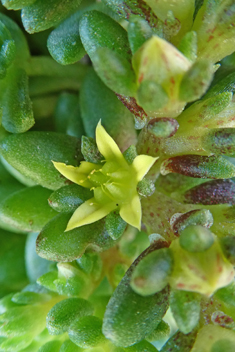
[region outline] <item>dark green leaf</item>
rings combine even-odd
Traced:
[[[72,64],[80,60],[86,53],[81,41],[79,33],[79,21],[81,17],[82,13],[80,11],[75,13],[70,17],[63,22],[55,29],[49,35],[47,43],[48,49],[52,57],[58,62],[63,65]]]
[[[33,33],[45,30],[51,27],[56,25],[63,20],[68,16],[78,9],[78,8],[82,0],[76,0],[68,2],[67,0],[47,0],[46,2],[43,0],[37,0],[32,4],[23,8],[22,13],[22,18],[23,24],[25,28],[29,33]]]
[[[0,224],[4,229],[6,223],[6,228],[12,228],[13,232],[14,229],[26,232],[40,231],[47,222],[53,218],[57,214],[54,210],[49,207],[47,200],[50,194],[50,191],[46,189],[39,186],[29,187],[14,193],[7,197],[4,201],[0,203]]]
[[[89,247],[100,250],[104,250],[114,245],[114,241],[110,237],[105,230],[104,219],[91,225],[86,225],[72,230],[65,233],[66,226],[72,214],[68,214],[62,213],[57,216],[48,223],[40,234],[37,240],[37,252],[40,256],[49,260],[62,261],[72,261],[82,256],[88,246]]]
[[[69,298],[61,301],[56,304],[49,312],[47,316],[47,328],[50,334],[55,335],[61,334],[68,331],[69,327],[74,321],[74,320],[84,316],[93,314],[93,308],[91,304],[86,300],[79,298]]]
[[[132,144],[136,145],[136,132],[134,128],[134,121],[133,116],[125,106],[121,103],[112,91],[108,89],[95,73],[92,69],[87,75],[83,83],[80,94],[80,100],[83,123],[87,135],[94,138],[95,134],[95,129],[100,119],[107,132],[112,136],[119,146],[122,151],[123,151]]]
[[[78,207],[80,205],[86,201],[87,200],[93,197],[93,192],[88,189],[75,184],[70,184],[72,185],[65,186],[59,189],[51,194],[48,200],[49,201],[49,205],[55,210],[59,212],[66,212],[75,211]]]
[[[82,156],[80,152],[80,141],[74,137],[52,132],[29,132],[24,134],[12,135],[3,140],[0,145],[0,151],[5,160],[18,171],[32,180],[41,185],[50,189],[55,190],[66,184],[67,180],[61,176],[59,172],[53,166],[52,161],[63,162],[70,165],[77,166],[82,159]]]
[[[104,335],[118,346],[127,347],[140,341],[152,332],[165,314],[168,306],[168,302],[169,288],[167,287],[161,291],[153,295],[146,297],[140,296],[131,289],[130,284],[131,275],[134,269],[140,260],[152,251],[165,245],[165,242],[159,242],[151,246],[139,256],[137,260],[132,265],[118,286],[108,304],[105,313],[103,325],[103,331]]]
[[[196,293],[177,290],[172,290],[170,296],[170,305],[172,312],[180,331],[186,334],[190,333],[197,325],[200,317],[200,295]]]

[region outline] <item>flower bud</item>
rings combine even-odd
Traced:
[[[214,239],[213,235],[209,230],[202,226],[193,226],[193,225],[185,228],[181,234],[179,240],[180,245],[184,250],[195,253],[199,252],[203,252],[207,250],[213,245],[214,241]]]
[[[162,116],[175,117],[180,113],[185,105],[185,102],[180,101],[178,97],[179,87],[182,78],[191,66],[191,62],[171,44],[157,36],[153,36],[141,46],[141,48],[133,55],[133,66],[137,76],[139,87],[137,94],[137,101],[150,116]],[[153,99],[148,98],[146,103],[145,100],[146,94],[146,88]],[[153,94],[157,92],[157,97]]]
[[[172,241],[170,248],[172,250],[174,261],[173,273],[170,275],[169,282],[172,287],[176,289],[196,292],[210,296],[217,290],[222,287],[226,286],[233,281],[234,273],[233,267],[225,257],[219,243],[215,238],[214,244],[208,249],[202,252],[190,252],[183,249],[180,245],[179,239]]]

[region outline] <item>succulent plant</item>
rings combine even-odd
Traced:
[[[233,97],[235,86],[235,4],[233,0],[78,0],[1,0],[0,11],[0,195],[0,352],[234,352],[235,346],[235,104]]]

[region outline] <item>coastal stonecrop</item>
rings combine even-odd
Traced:
[[[234,0],[23,0],[1,0],[0,11],[0,263],[0,352],[233,352],[235,348],[235,181],[235,106],[233,97],[235,84],[235,9]]]

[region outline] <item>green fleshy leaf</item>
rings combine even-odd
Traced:
[[[51,126],[52,121],[50,121],[50,117],[53,116],[56,105],[57,100],[57,96],[53,94],[48,94],[48,96],[42,96],[31,98],[32,102],[34,114],[36,125],[35,127],[39,130],[43,130],[43,128],[48,130],[50,129],[46,126]]]
[[[142,197],[146,197],[150,196],[154,193],[155,189],[154,183],[152,181],[145,178],[139,182],[137,186],[137,190],[138,194]]]
[[[78,90],[81,84],[80,79],[82,79],[85,75],[87,70],[87,66],[83,65],[82,64],[83,74],[82,72],[79,79],[68,77],[60,78],[62,77],[52,77],[44,76],[34,77],[30,78],[29,83],[30,83],[29,88],[29,92],[31,97],[35,97],[39,95],[45,95],[55,93],[59,93],[64,90],[68,90],[76,93]]]
[[[0,314],[3,314],[4,313],[11,308],[16,307],[17,307],[17,303],[16,305],[13,301],[12,303],[12,298],[14,294],[13,293],[5,295],[1,300],[0,298]]]
[[[208,205],[225,204],[229,204],[233,205],[235,202],[235,183],[230,179],[214,180],[207,182],[205,182],[189,189],[184,195],[184,201],[188,203]]]
[[[134,160],[137,156],[138,155],[137,152],[136,147],[133,145],[132,145],[126,149],[123,154],[124,158],[125,158],[129,165],[131,165]]]
[[[2,0],[2,4],[8,9],[17,10],[21,9],[26,6],[30,5],[37,0]]]
[[[167,342],[163,347],[161,350],[161,352],[178,352],[180,349],[180,352],[190,352],[195,342],[197,335],[197,330],[194,330],[194,331],[186,335],[181,332],[178,332],[173,335]]]
[[[4,166],[5,168],[9,173],[11,175],[14,177],[14,181],[19,181],[21,185],[20,189],[24,188],[24,186],[32,187],[33,186],[37,185],[37,183],[33,181],[29,178],[26,176],[25,176],[18,171],[11,165],[1,156],[1,162]],[[10,193],[12,193],[11,191]]]
[[[33,283],[42,275],[49,271],[52,264],[52,263],[44,259],[39,257],[36,253],[36,241],[37,235],[36,233],[32,233],[27,236],[26,244],[25,249],[25,262],[27,275],[31,283]]]
[[[48,200],[50,206],[55,210],[59,212],[66,212],[75,211],[78,207],[80,205],[87,200],[93,197],[93,192],[92,192],[88,189],[75,184],[70,184],[72,185],[65,186],[59,189],[51,194]]]
[[[37,0],[32,4],[23,8],[22,13],[22,21],[25,28],[29,33],[33,33],[42,31],[56,25],[72,13],[77,10],[82,0],[76,0],[69,3],[65,0],[62,1],[58,0],[49,0],[46,2],[43,0]]]
[[[85,297],[91,288],[89,280],[83,274],[82,276],[80,272],[80,276],[72,277],[71,276],[68,280],[64,279],[58,279],[54,281],[55,284],[59,295],[69,296],[71,297],[76,296]]]
[[[1,315],[1,321],[5,323],[0,326],[1,336],[12,338],[17,337],[22,337],[22,341],[27,333],[28,340],[27,341],[29,346],[34,337],[41,333],[45,328],[45,321],[48,309],[50,309],[50,305],[54,303],[49,302],[42,305],[34,305],[18,306],[10,309]],[[8,342],[10,345],[10,338]]]
[[[24,259],[25,237],[21,235],[16,234],[2,230],[0,230],[0,293],[1,297],[11,292],[23,289],[23,288],[28,282],[26,274]],[[0,302],[0,312],[2,309],[2,305]]]
[[[223,238],[221,238],[220,243],[224,253],[227,259],[234,265],[235,261],[235,240],[234,236],[227,236]]]
[[[82,349],[74,344],[71,340],[66,340],[62,345],[60,351],[61,352],[82,352]]]
[[[42,276],[37,279],[37,283],[52,291],[57,292],[57,288],[54,282],[54,281],[58,279],[58,272],[56,271],[51,271],[42,275]]]
[[[190,32],[189,32],[184,36],[179,45],[178,48],[192,63],[195,62],[195,61],[197,57],[197,33],[193,31],[192,31]]]
[[[136,144],[136,132],[134,128],[134,123],[132,115],[118,99],[112,91],[108,89],[98,77],[92,69],[86,77],[81,88],[80,99],[82,117],[86,135],[95,138],[95,128],[101,118],[102,124],[110,135],[118,144],[121,150],[124,151],[131,144]],[[125,127],[123,131],[123,126]]]
[[[104,221],[102,220],[90,225],[86,225],[64,233],[66,227],[71,215],[62,213],[57,216],[44,227],[37,240],[37,252],[40,256],[49,260],[62,261],[71,261],[82,256],[88,246],[89,247],[100,250],[104,250],[114,245],[113,241],[104,229]]]
[[[122,351],[131,352],[158,352],[158,350],[150,343],[144,340],[139,343],[129,347],[126,348]]]
[[[172,137],[177,131],[179,127],[179,125],[176,119],[170,118],[154,118],[156,119],[151,119],[146,127],[142,132],[144,136],[145,133],[146,139],[151,139],[149,138],[152,134],[152,138],[156,137],[159,139],[163,139]],[[157,139],[153,142],[156,143]]]
[[[26,292],[21,292],[17,293],[12,297],[12,301],[17,304],[24,305],[36,304],[46,302],[50,300],[51,298],[51,296],[34,292],[24,291]]]
[[[69,298],[57,303],[49,312],[47,316],[47,328],[50,334],[55,335],[64,334],[62,333],[67,332],[74,320],[84,316],[93,314],[93,308],[91,304],[87,301],[83,299],[77,298]]]
[[[69,336],[72,341],[73,342],[80,347],[87,348],[85,349],[95,347],[101,344],[105,341],[105,338],[102,333],[102,320],[96,317],[92,316],[85,316],[87,317],[82,317],[76,320],[71,326],[69,330]]]
[[[26,335],[12,337],[7,339],[1,343],[0,342],[0,346],[1,350],[5,352],[12,351],[12,349],[17,352],[22,350],[30,345],[33,339],[33,337],[29,334],[24,334]]]
[[[59,97],[56,106],[55,110],[54,117],[55,128],[57,132],[64,133],[74,137],[81,138],[84,133],[84,129],[81,117],[80,109],[79,105],[78,96],[74,94],[68,93],[62,93]],[[67,115],[69,110],[69,116]]]
[[[103,267],[103,263],[99,254],[94,252],[86,253],[84,253],[83,256],[77,259],[77,263],[78,263],[80,268],[86,273],[90,275],[96,282],[101,276]]]
[[[213,224],[213,217],[210,211],[206,209],[195,209],[197,210],[192,210],[186,213],[177,213],[172,216],[170,220],[170,223],[175,235],[181,235],[182,231],[189,226],[194,225],[200,225],[205,227],[206,228],[210,228]]]
[[[2,201],[11,194],[24,188],[25,187],[21,184],[13,177],[7,172],[6,167],[5,169],[3,165],[0,161],[0,187],[1,201]]]
[[[88,11],[81,19],[79,28],[82,42],[86,51],[90,57],[92,61],[94,56],[97,49],[101,47],[105,47],[113,51],[118,54],[125,59],[130,60],[131,56],[130,50],[128,42],[127,33],[118,23],[106,15],[100,12],[96,11]]]
[[[130,61],[119,54],[106,47],[100,47],[93,53],[93,57],[92,59],[95,71],[105,84],[111,89],[117,93],[128,96],[135,96],[137,88],[135,74],[132,68]]]
[[[224,72],[221,68],[217,73],[215,76],[216,78],[212,85],[211,89],[208,91],[204,98],[204,99],[215,96],[215,100],[219,103],[220,99],[222,103],[222,106],[226,104],[227,101],[227,106],[232,99],[232,94],[235,90],[234,84],[234,80],[235,74],[234,69],[227,71],[229,72]],[[224,94],[221,96],[216,96],[220,94]],[[222,100],[221,97],[225,97]],[[230,97],[230,101],[229,102],[229,97]],[[230,96],[229,95],[230,92]]]
[[[194,21],[196,17],[198,12],[202,6],[205,0],[195,0],[195,9],[193,19]]]
[[[153,33],[151,28],[148,24],[148,22],[142,18],[138,16],[133,16],[133,15],[129,17],[128,33],[128,37],[131,49],[133,54],[143,45],[145,41],[151,37]]]
[[[198,57],[207,59],[214,63],[218,62],[226,56],[231,54],[234,50],[234,31],[233,22],[235,17],[234,4],[232,0],[216,2],[206,0],[203,4],[198,12],[195,20],[192,29],[197,32],[198,36]]]
[[[18,65],[18,62],[22,62],[26,59],[29,59],[30,55],[28,44],[26,39],[22,31],[16,23],[11,19],[2,13],[0,13],[0,20],[6,27],[9,31],[15,43],[16,47],[16,53],[15,60]]]
[[[2,202],[0,204],[0,222],[1,226],[5,228],[5,224],[14,231],[14,229],[26,232],[40,231],[47,222],[53,218],[57,213],[49,207],[47,200],[50,194],[50,191],[39,186],[34,187],[26,188],[14,193],[8,197]]]
[[[52,57],[58,62],[63,65],[73,64],[81,59],[86,53],[81,41],[79,33],[79,21],[81,17],[82,13],[78,11],[59,25],[58,27],[51,32],[48,38],[47,43],[48,49]]]
[[[16,51],[15,42],[12,40],[5,40],[1,48],[0,53],[0,67],[1,65],[0,72],[0,77],[3,78],[5,77],[7,69],[12,63],[15,58]]]
[[[210,129],[208,134],[205,135],[203,139],[203,148],[208,152],[219,155],[223,154],[229,156],[233,156],[235,153],[235,146],[234,148],[235,140],[235,129],[233,128],[220,128],[218,129]]]
[[[214,156],[209,157],[205,156],[195,155],[183,155],[167,159],[162,163],[161,168],[161,174],[165,175],[171,172],[176,172],[188,176],[200,178],[221,179],[231,178],[235,176],[235,166],[231,163],[225,159],[219,156],[218,157]]]
[[[170,333],[170,327],[166,322],[162,320],[152,332],[152,333],[147,336],[146,339],[147,341],[152,342],[160,340],[166,338]]]
[[[132,265],[118,286],[108,304],[105,313],[103,325],[103,332],[105,336],[117,345],[123,347],[127,347],[140,341],[152,332],[161,320],[167,309],[168,305],[168,287],[154,295],[143,297],[135,293],[130,286],[130,281],[132,273],[138,262],[146,255],[156,248],[156,244],[148,248]]]
[[[209,87],[213,77],[213,65],[209,61],[205,60],[199,60],[194,64],[184,76],[181,83],[180,87],[180,91],[179,95],[181,100],[184,101],[190,102],[200,98],[206,91]]]
[[[61,341],[56,341],[56,340],[54,341],[50,341],[45,344],[39,348],[38,352],[60,352],[60,348],[62,343]]]
[[[173,264],[173,259],[170,250],[165,248],[152,252],[142,259],[136,267],[133,272],[131,280],[131,286],[134,291],[143,296],[151,295],[164,289],[168,282],[168,278],[172,270]]]
[[[149,25],[154,29],[152,30],[156,31],[162,32],[162,25],[151,9],[151,8],[147,3],[143,3],[139,0],[136,2],[132,0],[118,0],[120,1],[112,0],[103,0],[103,2],[122,18],[128,20],[129,20],[132,14],[134,15],[138,15],[138,18],[142,18],[149,23]]]
[[[97,145],[95,141],[92,137],[82,136],[81,149],[83,155],[85,160],[89,162],[97,164],[101,163],[102,160],[104,160],[104,158],[99,151]]]
[[[199,321],[200,315],[200,295],[195,293],[189,292],[184,291],[172,290],[170,296],[170,305],[172,312],[180,331],[186,334],[190,333],[197,325]]]
[[[162,87],[161,85],[156,82],[148,80],[146,80],[142,82],[141,83],[137,93],[138,101],[141,106],[147,111],[154,111],[163,108],[168,102],[168,96],[166,92]]]
[[[2,122],[3,126],[8,132],[15,133],[21,133],[26,131],[30,129],[35,123],[33,115],[32,105],[31,101],[29,97],[28,84],[28,78],[24,70],[12,68],[8,70],[8,73],[4,80],[0,81],[1,93],[1,98],[4,102],[2,109]]]
[[[52,132],[29,132],[24,134],[12,135],[6,138],[1,142],[0,151],[5,160],[18,171],[32,180],[43,186],[53,190],[55,190],[66,184],[67,180],[61,177],[61,176],[54,167],[51,160],[58,161],[68,162],[68,164],[77,166],[82,159],[80,152],[80,141],[74,137]]]
[[[120,217],[119,212],[115,211],[113,211],[106,216],[105,221],[106,228],[108,233],[113,240],[117,240],[118,238],[122,236],[123,232],[124,232],[127,225],[127,223]]]

